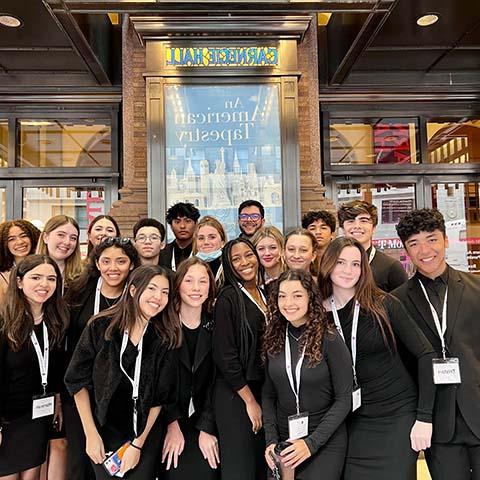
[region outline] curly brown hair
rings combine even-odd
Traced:
[[[307,272],[299,270],[287,270],[281,274],[277,281],[273,284],[268,303],[268,320],[266,330],[263,337],[262,352],[262,357],[264,361],[269,356],[276,356],[285,350],[285,332],[288,325],[288,321],[281,313],[278,306],[278,297],[281,284],[286,281],[300,281],[303,288],[307,291],[309,299],[306,328],[299,342],[299,351],[305,347],[305,356],[308,360],[307,366],[311,368],[315,366],[321,362],[322,358],[323,341],[326,334],[334,333],[334,327],[328,322],[326,314],[320,298],[320,293],[317,285],[311,274]]]
[[[9,271],[14,266],[15,260],[8,247],[8,240],[10,229],[15,226],[21,229],[28,237],[31,243],[31,247],[28,254],[34,253],[37,247],[38,240],[40,236],[40,230],[27,220],[21,219],[17,219],[15,220],[7,221],[0,224],[0,272]]]

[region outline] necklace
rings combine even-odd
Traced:
[[[106,305],[107,303],[107,308],[109,308],[111,307],[117,302],[118,298],[119,297],[113,298],[109,298],[103,295],[101,296],[104,298]]]
[[[289,328],[288,331],[288,332],[291,337],[296,341],[298,342],[302,335],[301,333],[297,338],[294,334],[293,336],[293,334],[290,330]]]

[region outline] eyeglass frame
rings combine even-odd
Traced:
[[[238,219],[242,221],[249,221],[247,220],[257,221],[261,220],[263,218],[261,214],[261,213],[242,213],[238,215]]]
[[[115,245],[120,246],[124,246],[129,244],[133,246],[132,239],[128,237],[105,237],[101,242],[100,244],[110,247]]]
[[[143,244],[148,240],[152,243],[156,243],[157,242],[162,243],[163,241],[162,236],[158,234],[153,233],[149,235],[143,234],[138,235],[134,240],[136,242]],[[157,239],[153,240],[152,237],[157,237]]]

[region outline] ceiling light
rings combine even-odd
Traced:
[[[4,15],[0,15],[0,25],[2,25],[7,27],[16,28],[21,26],[22,25],[22,21],[18,18],[12,15],[8,14],[2,14]]]
[[[439,20],[439,15],[433,13],[429,13],[418,18],[416,23],[420,26],[424,27],[433,25],[434,24]]]

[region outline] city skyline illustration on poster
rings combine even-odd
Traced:
[[[167,207],[179,201],[189,201],[199,208],[201,215],[213,215],[223,223],[230,240],[238,235],[237,222],[237,208],[242,201],[249,199],[259,200],[265,207],[266,224],[283,228],[281,148],[279,103],[279,84],[246,84],[240,85],[165,85],[166,164],[167,178]]]

